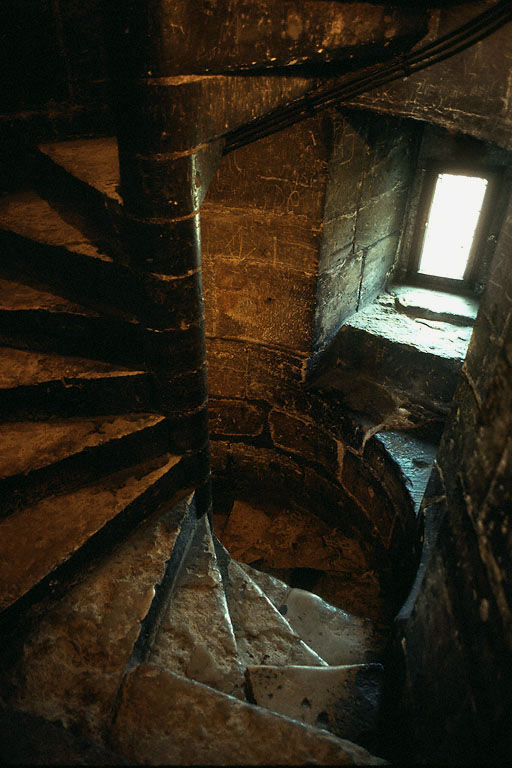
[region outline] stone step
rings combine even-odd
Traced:
[[[109,234],[111,242],[115,243],[117,234],[114,222],[121,211],[123,201],[118,192],[120,176],[116,137],[101,137],[52,142],[47,142],[39,145],[36,160],[39,173],[38,188],[44,197],[64,206],[67,210],[72,209],[74,215],[79,215],[81,228],[92,221],[105,233]]]
[[[251,577],[274,605],[279,610],[284,603],[291,589],[290,585],[281,580],[276,577],[259,570],[245,563],[239,562],[240,567]]]
[[[168,449],[167,423],[161,415],[140,413],[86,418],[82,417],[37,421],[8,422],[0,425],[0,479],[1,515],[8,514],[48,495],[70,490],[102,476],[145,460],[149,460],[166,453]]]
[[[150,327],[167,328],[171,322],[178,292],[197,289],[194,276],[179,274],[180,280],[145,269],[141,270],[132,269],[125,263],[126,257],[118,248],[115,260],[111,255],[112,249],[93,231],[81,222],[76,222],[72,215],[58,210],[35,192],[29,191],[4,198],[0,203],[0,273],[6,278],[16,281],[27,282],[34,281],[39,285],[73,301],[77,301],[99,310],[101,314],[113,315],[117,310],[132,318],[136,307],[138,318]],[[140,247],[144,251],[146,242],[142,242]]]
[[[114,298],[116,306],[130,307],[133,289],[120,266],[113,259],[110,250],[99,234],[83,224],[74,214],[58,210],[35,191],[30,190],[9,196],[0,200],[0,242],[3,248],[0,263],[3,270],[13,269],[16,276],[23,272],[62,290],[66,289],[76,298],[88,297],[90,301],[110,302]]]
[[[143,349],[143,330],[139,324],[121,315],[102,315],[96,312],[46,289],[11,280],[0,279],[0,342],[4,345],[75,355],[116,362],[127,365],[141,365],[144,358]]]
[[[251,698],[258,705],[287,716],[293,719],[328,730],[338,736],[368,747],[368,742],[374,742],[379,720],[379,708],[384,669],[380,664],[361,664],[357,665],[316,668],[301,666],[288,666],[280,667],[265,665],[247,667],[247,675]]]
[[[17,349],[12,347],[0,347],[0,420],[33,419],[53,416],[68,417],[82,415],[118,414],[123,412],[150,411],[153,406],[152,389],[149,375],[141,370],[134,370],[91,359]]]
[[[10,638],[9,648],[0,648],[0,654],[12,654],[3,671],[5,685],[5,707],[14,708],[60,723],[85,738],[102,745],[111,723],[122,682],[140,636],[142,624],[150,612],[184,528],[195,525],[196,513],[191,497],[154,514],[92,567],[56,601],[51,601],[33,616],[20,637],[15,634]]]
[[[244,564],[244,569],[274,603],[296,633],[330,665],[350,665],[378,661],[382,654],[386,642],[385,637],[371,620],[352,615],[328,603],[318,596],[307,591],[290,587],[279,580]]]
[[[237,647],[207,517],[205,515],[198,523],[194,540],[185,559],[170,600],[161,622],[148,660],[160,666],[239,698],[243,698],[244,671],[238,658]]]
[[[109,543],[120,539],[123,534],[182,488],[180,457],[165,455],[158,459],[115,473],[74,491],[45,498],[0,520],[0,612],[5,609],[51,576],[52,582],[69,574],[72,557],[80,563]],[[16,560],[12,558],[12,551],[16,551]]]
[[[136,764],[195,765],[381,765],[386,763],[352,742],[338,738],[325,731],[254,706],[192,680],[187,679],[153,664],[143,664],[130,671],[123,685],[120,707],[115,720],[112,739],[108,746]]]
[[[229,610],[234,630],[240,658],[244,666],[267,663],[276,665],[295,664],[314,666],[326,666],[325,660],[304,642],[259,587],[231,557],[217,540],[215,545],[223,580]]]

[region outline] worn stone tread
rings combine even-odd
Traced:
[[[168,433],[165,418],[160,415],[144,413],[133,413],[116,416],[82,417],[36,421],[14,421],[0,425],[0,516],[10,514],[49,495],[71,490],[110,473],[166,453],[168,449]]]
[[[55,417],[90,416],[141,411],[151,411],[154,406],[152,382],[148,372],[81,357],[47,353],[9,347],[0,347],[0,420],[7,421]]]
[[[89,186],[93,187],[107,197],[121,204],[122,200],[118,191],[120,174],[117,147],[117,139],[113,137],[101,137],[39,144],[39,151],[46,155],[56,164],[62,167],[70,174]]]
[[[217,545],[217,552],[223,552],[221,568],[228,606],[234,630],[240,657],[245,666],[252,664],[300,664],[314,666],[326,666],[326,661],[303,641],[255,582],[248,575],[227,553],[221,546]]]
[[[87,448],[92,448],[110,441],[120,439],[130,434],[156,425],[165,419],[160,414],[127,414],[119,416],[86,418],[84,417],[40,422],[14,422],[0,425],[0,479],[19,474],[25,474],[62,460]]]
[[[374,661],[378,659],[383,647],[384,639],[371,620],[358,617],[330,604],[311,592],[291,587],[282,581],[245,564],[239,564],[286,618],[293,630],[330,665],[348,665]]]
[[[0,391],[18,386],[31,386],[58,380],[113,378],[141,375],[143,371],[77,356],[70,356],[27,350],[18,349],[11,347],[0,347]]]
[[[364,619],[348,613],[328,603],[313,593],[292,587],[280,609],[292,628],[304,641],[327,661],[329,665],[347,665],[378,661],[383,649],[384,639],[370,619]]]
[[[42,287],[37,287],[20,282],[0,278],[0,310],[7,311],[41,311],[82,315],[90,317],[99,317],[98,312],[70,300]]]
[[[198,523],[194,539],[184,562],[170,601],[157,633],[151,654],[148,660],[170,670],[240,698],[243,694],[244,673],[238,657],[236,642],[207,517],[205,515]]]
[[[19,281],[0,277],[0,343],[4,345],[59,353],[118,362],[123,365],[140,367],[143,359],[142,328],[132,315],[121,309],[109,305],[108,312],[99,311],[69,298],[65,298],[65,291]]]
[[[334,765],[381,765],[386,763],[352,742],[340,739],[324,731],[246,703],[194,681],[186,679],[152,664],[143,664],[128,674],[123,687],[121,705],[115,722],[112,741],[109,746],[136,764],[197,765],[301,765],[307,764]]]
[[[260,571],[253,567],[247,564],[239,562],[240,566],[262,590],[275,607],[279,609],[284,603],[288,594],[292,590],[290,586],[278,578],[264,572]]]
[[[0,230],[11,232],[29,240],[46,245],[64,247],[69,250],[111,263],[113,259],[103,252],[79,229],[60,215],[58,211],[34,191],[27,191],[3,198],[0,202]]]
[[[155,489],[161,480],[172,471],[180,461],[180,457],[166,455],[157,462],[145,463],[116,473],[72,492],[48,497],[37,503],[19,511],[0,521],[0,612],[17,600],[63,563],[87,541],[110,521],[151,489]],[[18,556],[12,560],[13,549]],[[26,534],[27,530],[32,532],[30,538]]]
[[[360,664],[345,666],[334,666],[319,668],[295,666],[278,667],[266,665],[248,667],[247,674],[252,697],[256,704],[292,718],[330,731],[340,737],[359,743],[377,731],[380,699],[383,680],[383,667],[379,664]]]
[[[190,497],[163,511],[158,511],[91,569],[56,602],[49,606],[27,633],[9,670],[10,694],[6,706],[22,710],[75,729],[83,737],[104,746],[105,733],[109,730],[120,685],[128,665],[144,619],[149,611],[184,522],[194,515]]]

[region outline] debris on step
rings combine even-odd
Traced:
[[[152,664],[143,664],[130,671],[123,686],[120,707],[115,720],[110,747],[134,763],[160,765],[368,765],[385,765],[385,761],[372,755],[363,748],[349,741],[340,739],[325,731],[251,705],[194,681],[186,679]]]
[[[166,566],[182,528],[191,517],[195,519],[195,509],[189,497],[136,530],[108,556],[101,561],[36,621],[21,644],[16,643],[15,652],[20,655],[3,673],[4,683],[13,691],[5,706],[19,709],[75,729],[83,737],[104,746],[104,736],[109,727],[121,683],[140,633],[141,624],[151,607],[156,591],[166,572]]]
[[[247,676],[252,699],[256,704],[299,721],[328,730],[338,736],[360,744],[365,744],[367,738],[375,733],[378,725],[380,696],[384,670],[380,664],[357,664],[357,665],[316,668],[301,666],[291,666],[277,667],[265,665],[247,667]]]
[[[230,556],[220,544],[217,549],[226,596],[240,656],[244,665],[257,664],[302,664],[314,666],[325,666],[326,662],[300,638],[258,586]]]
[[[208,685],[226,693],[243,698],[244,675],[238,656],[235,638],[207,517],[203,516],[198,522],[193,542],[185,558],[168,606],[159,628],[148,660],[165,668]]]

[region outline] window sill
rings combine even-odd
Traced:
[[[430,426],[434,441],[439,436],[454,393],[458,377],[472,333],[472,328],[477,309],[477,299],[402,285],[389,288],[362,311],[353,314],[339,331],[310,380],[311,386],[338,394],[348,409],[366,415],[387,429],[415,429]]]
[[[440,357],[462,361],[465,357],[478,307],[478,301],[471,297],[401,285],[391,286],[364,310],[353,315],[347,321],[346,326],[359,329],[382,337],[394,343],[410,346],[421,352]]]

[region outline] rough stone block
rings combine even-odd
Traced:
[[[344,110],[342,114],[337,114],[335,120],[335,128],[334,147],[329,163],[329,179],[327,188],[324,215],[325,221],[331,221],[341,216],[355,212],[359,203],[361,192],[361,184],[364,173],[367,151],[367,131],[368,117],[363,113],[352,113]]]
[[[221,538],[223,543],[235,559],[248,563],[263,561],[266,566],[277,570],[300,568],[312,569],[318,572],[325,571],[341,571],[345,573],[365,568],[366,562],[356,541],[347,539],[339,529],[333,528],[307,510],[294,508],[269,508],[264,499],[260,499],[260,505],[237,499],[234,502]],[[265,586],[261,584],[259,578],[253,578],[260,587],[266,592]]]
[[[308,509],[334,528],[339,528],[345,535],[352,536],[357,531],[360,536],[365,534],[365,526],[364,513],[339,485],[326,478],[310,467],[305,467],[304,472],[303,495],[303,502]]]
[[[399,239],[398,230],[398,225],[390,235],[383,236],[381,240],[371,246],[364,252],[363,259],[362,280],[360,289],[359,306],[361,309],[371,302],[384,288],[395,261]]]
[[[208,411],[206,403],[203,407],[189,412],[176,413],[169,409],[168,422],[169,441],[173,451],[178,453],[194,451],[203,449],[208,440]]]
[[[201,234],[203,249],[203,264],[213,262],[221,256],[239,262],[241,258],[250,255],[252,260],[264,264],[269,268],[276,265],[309,273],[315,273],[318,261],[320,222],[304,216],[294,215],[278,215],[272,210],[246,208],[241,206],[242,197],[238,197],[238,206],[226,206],[220,202],[216,203],[208,197],[201,210]]]
[[[231,461],[231,444],[223,441],[212,439],[211,444],[211,466],[213,474],[224,474],[229,468]]]
[[[203,406],[207,399],[207,389],[206,366],[202,364],[200,368],[188,372],[184,371],[176,376],[167,378],[162,376],[154,375],[153,382],[155,397],[159,407],[171,419],[185,412],[190,412]]]
[[[186,556],[174,587],[170,602],[161,620],[148,661],[232,695],[243,698],[243,674],[237,652],[237,648],[220,573],[207,519],[206,515],[198,521],[193,542]]]
[[[386,764],[383,760],[374,757],[360,747],[320,730],[247,704],[193,681],[187,680],[153,665],[143,665],[130,672],[123,688],[123,695],[111,742],[121,754],[137,763],[188,765],[227,765],[300,764],[311,762],[329,765],[338,764]]]
[[[315,315],[314,338],[314,350],[317,351],[326,345],[338,331],[344,320],[355,312],[358,306],[363,264],[363,253],[353,253],[351,247],[343,250],[325,258],[326,263],[332,262],[332,267],[327,268],[319,274],[317,292],[317,303]]]
[[[209,397],[209,416],[210,432],[213,436],[222,437],[256,437],[261,434],[266,427],[267,421],[267,412],[259,406],[243,400],[238,400],[214,398]]]
[[[336,440],[326,431],[320,428],[314,423],[272,408],[269,414],[269,423],[271,436],[275,446],[291,453],[299,455],[303,461],[310,461],[320,465],[325,472],[331,472],[336,475],[338,468],[338,446]]]
[[[207,347],[209,391],[213,397],[218,396],[236,398],[241,398],[246,396],[248,377],[248,347],[242,342],[213,338],[207,338]]]
[[[346,738],[357,743],[362,743],[377,730],[384,668],[379,664],[357,664],[349,666],[340,666],[315,669],[304,667],[294,667],[250,666],[247,671],[251,692],[256,704],[296,720],[325,729],[342,738]]]
[[[200,231],[199,214],[174,221],[158,221],[130,216],[125,212],[118,222],[118,226],[129,264],[136,268],[143,269],[160,274],[182,276],[199,267],[201,262]]]
[[[171,153],[145,156],[124,151],[120,153],[121,181],[124,203],[128,211],[140,217],[173,218],[184,216],[198,211],[208,190],[209,185],[215,173],[222,154],[223,142],[218,140],[198,150],[178,155]]]
[[[351,451],[347,451],[344,458],[342,476],[343,485],[351,495],[355,497],[365,513],[369,521],[377,528],[379,536],[383,542],[388,543],[395,516],[395,511],[392,503],[382,486],[369,468],[360,458],[355,456]]]
[[[291,589],[281,610],[290,625],[304,641],[331,665],[359,664],[377,660],[383,648],[383,638],[377,633],[373,624],[370,620],[351,615],[342,610],[331,605],[312,593],[299,589]]]
[[[298,388],[302,382],[305,369],[305,360],[298,355],[282,350],[272,349],[254,344],[248,346],[248,356],[250,376],[248,382],[247,396],[251,398],[264,400],[268,402],[285,402]]]
[[[276,504],[282,503],[288,504],[290,495],[301,494],[303,472],[299,464],[287,456],[277,451],[249,446],[242,443],[232,443],[232,463],[230,468],[234,489],[243,496],[250,490],[258,489],[258,494],[270,494]]]
[[[241,198],[251,212],[266,211],[285,217],[305,217],[307,222],[319,226],[322,218],[327,170],[327,161],[332,140],[328,126],[329,117],[322,115],[305,120],[236,150],[224,158],[209,194],[209,201],[218,202],[230,208],[239,208]],[[274,161],[277,155],[280,159],[279,168],[277,173]]]
[[[191,274],[176,278],[168,275],[159,275],[152,273],[148,273],[138,276],[143,290],[142,305],[139,310],[139,318],[150,327],[160,329],[184,330],[191,325],[198,325],[204,318],[201,272],[197,270]]]
[[[310,79],[302,77],[277,78],[269,75],[252,78],[241,76],[199,76],[148,78],[146,69],[139,79],[128,83],[124,93],[118,92],[119,106],[125,111],[124,120],[120,122],[118,136],[121,152],[126,148],[144,154],[188,151],[223,136],[228,128],[233,129],[297,96],[302,95],[310,86]],[[188,118],[191,113],[197,114],[198,119],[191,124]],[[209,110],[202,107],[206,104],[210,105]]]
[[[146,367],[160,377],[175,377],[181,373],[197,370],[204,365],[205,355],[204,322],[199,322],[186,328],[173,330],[166,330],[146,329],[145,334],[145,343],[144,347]]]
[[[216,260],[215,277],[217,308],[216,333],[220,336],[240,338],[284,347],[294,351],[308,351],[313,317],[313,308],[316,290],[314,278],[297,271],[275,266],[271,267],[247,260],[236,263],[223,257]]]

